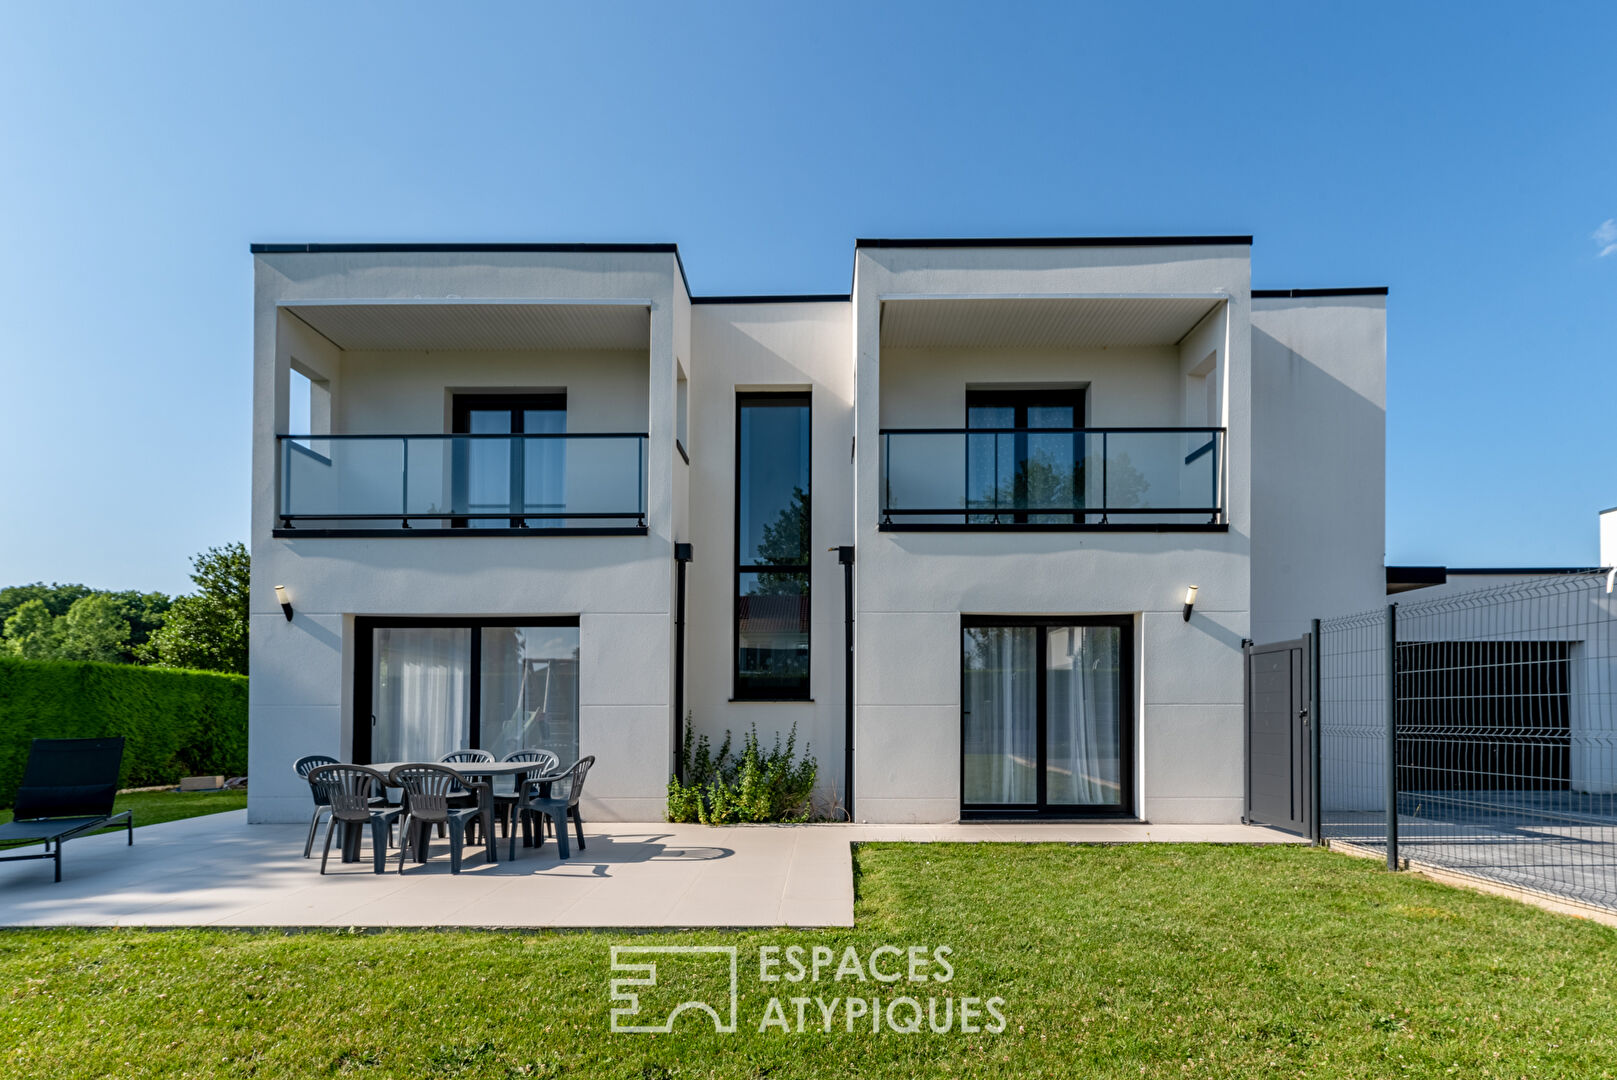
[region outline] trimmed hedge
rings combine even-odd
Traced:
[[[171,784],[186,775],[244,775],[247,767],[248,679],[244,676],[93,662],[42,661],[0,656],[0,807],[11,807],[32,739],[123,735],[126,740],[120,787]]]

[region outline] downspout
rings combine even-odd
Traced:
[[[844,741],[844,806],[850,822],[854,821],[854,666],[855,652],[854,629],[854,546],[837,547],[838,560],[844,569],[844,616],[845,644],[844,687],[845,736]]]
[[[674,776],[683,783],[683,759],[685,712],[684,702],[685,690],[685,651],[686,569],[693,556],[693,546],[689,543],[676,543],[673,548],[676,565],[676,594],[673,710],[674,714]]]

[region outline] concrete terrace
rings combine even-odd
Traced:
[[[563,863],[550,839],[538,853],[519,847],[517,859],[488,865],[479,849],[468,855],[459,877],[449,874],[447,842],[436,842],[432,861],[396,872],[396,851],[387,875],[374,876],[367,843],[360,864],[341,864],[334,850],[326,877],[318,875],[318,860],[301,858],[305,826],[247,825],[245,810],[138,828],[132,849],[118,833],[70,841],[64,850],[64,881],[54,884],[48,861],[0,864],[0,926],[441,927],[506,928],[581,927],[805,927],[854,925],[851,843],[865,841],[1122,843],[1143,842],[1300,843],[1298,838],[1274,830],[1236,825],[1052,824],[698,826],[665,824],[586,823],[587,849]]]

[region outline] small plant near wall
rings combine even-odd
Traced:
[[[778,734],[770,751],[763,751],[755,727],[744,736],[740,753],[731,754],[732,737],[728,730],[715,755],[706,735],[696,737],[688,720],[681,753],[683,782],[676,777],[669,779],[666,817],[670,822],[699,822],[710,825],[807,821],[812,813],[812,796],[817,774],[817,761],[806,751],[797,759],[795,723],[783,746]]]

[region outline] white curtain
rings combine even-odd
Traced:
[[[1113,627],[1072,627],[1050,627],[1047,637],[1047,802],[1060,805],[1114,805],[1121,801],[1119,631]]]
[[[1036,661],[1037,631],[1030,627],[969,628],[965,632],[965,687],[967,714],[965,737],[965,802],[975,804],[1031,804],[1037,800],[1037,666]]]
[[[371,760],[378,762],[407,761],[437,761],[442,754],[469,745],[470,630],[466,628],[382,628],[375,630],[375,666],[372,698],[375,720],[372,730]]]

